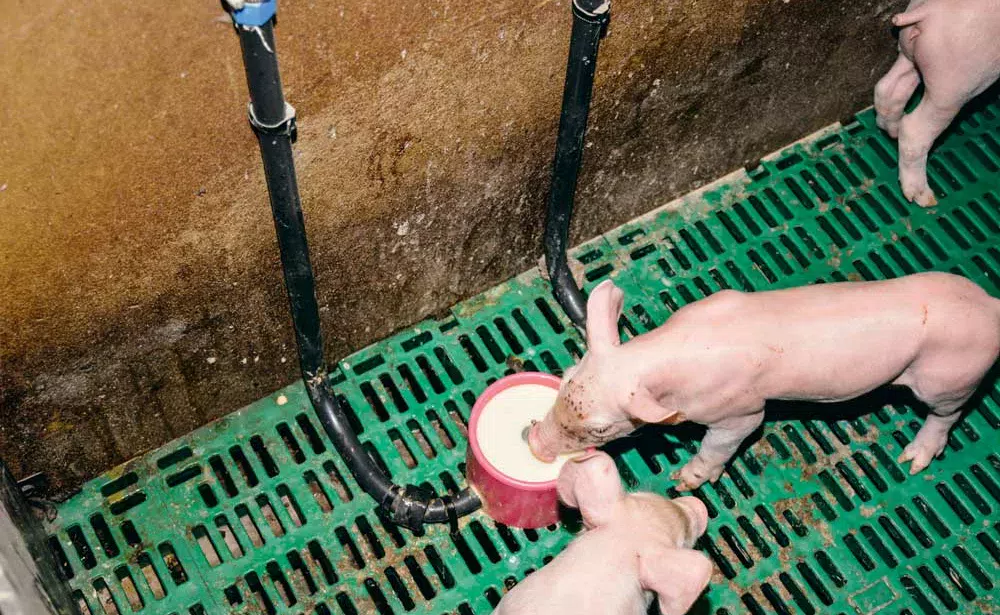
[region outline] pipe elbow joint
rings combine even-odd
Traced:
[[[397,487],[387,502],[382,503],[383,508],[388,514],[391,522],[405,527],[415,532],[420,532],[425,524],[428,510],[433,500],[437,499],[435,494],[418,486],[408,485],[404,487]]]

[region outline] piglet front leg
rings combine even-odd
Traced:
[[[735,454],[744,440],[760,426],[764,417],[763,409],[759,409],[750,413],[731,417],[710,424],[697,454],[682,468],[671,476],[679,482],[676,486],[678,491],[686,491],[695,489],[707,481],[714,482],[720,477],[727,463]]]

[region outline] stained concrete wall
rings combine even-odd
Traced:
[[[6,0],[0,30],[0,453],[20,475],[47,470],[64,490],[131,456],[216,418],[298,377],[258,153],[244,116],[247,96],[237,40],[214,1],[153,4],[131,0],[22,2]],[[300,113],[297,160],[330,357],[338,357],[531,266],[540,255],[540,225],[556,129],[570,22],[568,0],[469,2],[426,0],[411,2],[282,0],[277,44],[288,96]],[[872,85],[894,56],[888,18],[899,2],[798,0],[615,0],[612,26],[602,48],[573,238],[586,239],[869,104]]]

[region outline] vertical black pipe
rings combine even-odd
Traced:
[[[439,497],[413,486],[401,487],[393,484],[381,471],[365,451],[342,410],[328,381],[314,280],[309,254],[291,147],[295,137],[294,113],[284,100],[276,57],[272,20],[261,26],[237,26],[251,99],[249,110],[250,121],[258,137],[277,237],[286,289],[289,299],[301,370],[311,403],[324,430],[362,488],[385,508],[393,522],[418,530],[426,522],[454,522],[457,517],[475,511],[481,503],[468,488],[452,498]]]
[[[274,47],[273,26],[269,23],[259,28],[238,28],[251,100],[250,107],[260,146],[282,264],[285,284],[290,303],[301,369],[306,378],[311,378],[323,371],[325,364],[315,288],[292,153],[292,136],[291,118],[286,118],[286,107]]]
[[[568,237],[578,176],[581,163],[599,46],[610,19],[610,6],[607,0],[573,0],[573,22],[558,135],[545,223],[544,244],[548,273],[556,299],[567,315],[579,327],[584,327],[586,316],[586,298],[574,281],[567,262]]]

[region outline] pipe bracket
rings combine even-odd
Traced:
[[[610,1],[605,1],[598,6],[592,9],[588,9],[581,6],[581,0],[573,0],[572,5],[572,12],[574,16],[588,23],[599,24],[601,28],[600,33],[601,40],[606,37],[607,32],[611,16],[610,5]]]
[[[248,120],[253,129],[259,134],[287,136],[293,144],[297,138],[296,112],[293,106],[285,101],[285,114],[282,120],[274,124],[266,124],[260,121],[256,116],[252,102],[248,104]]]

